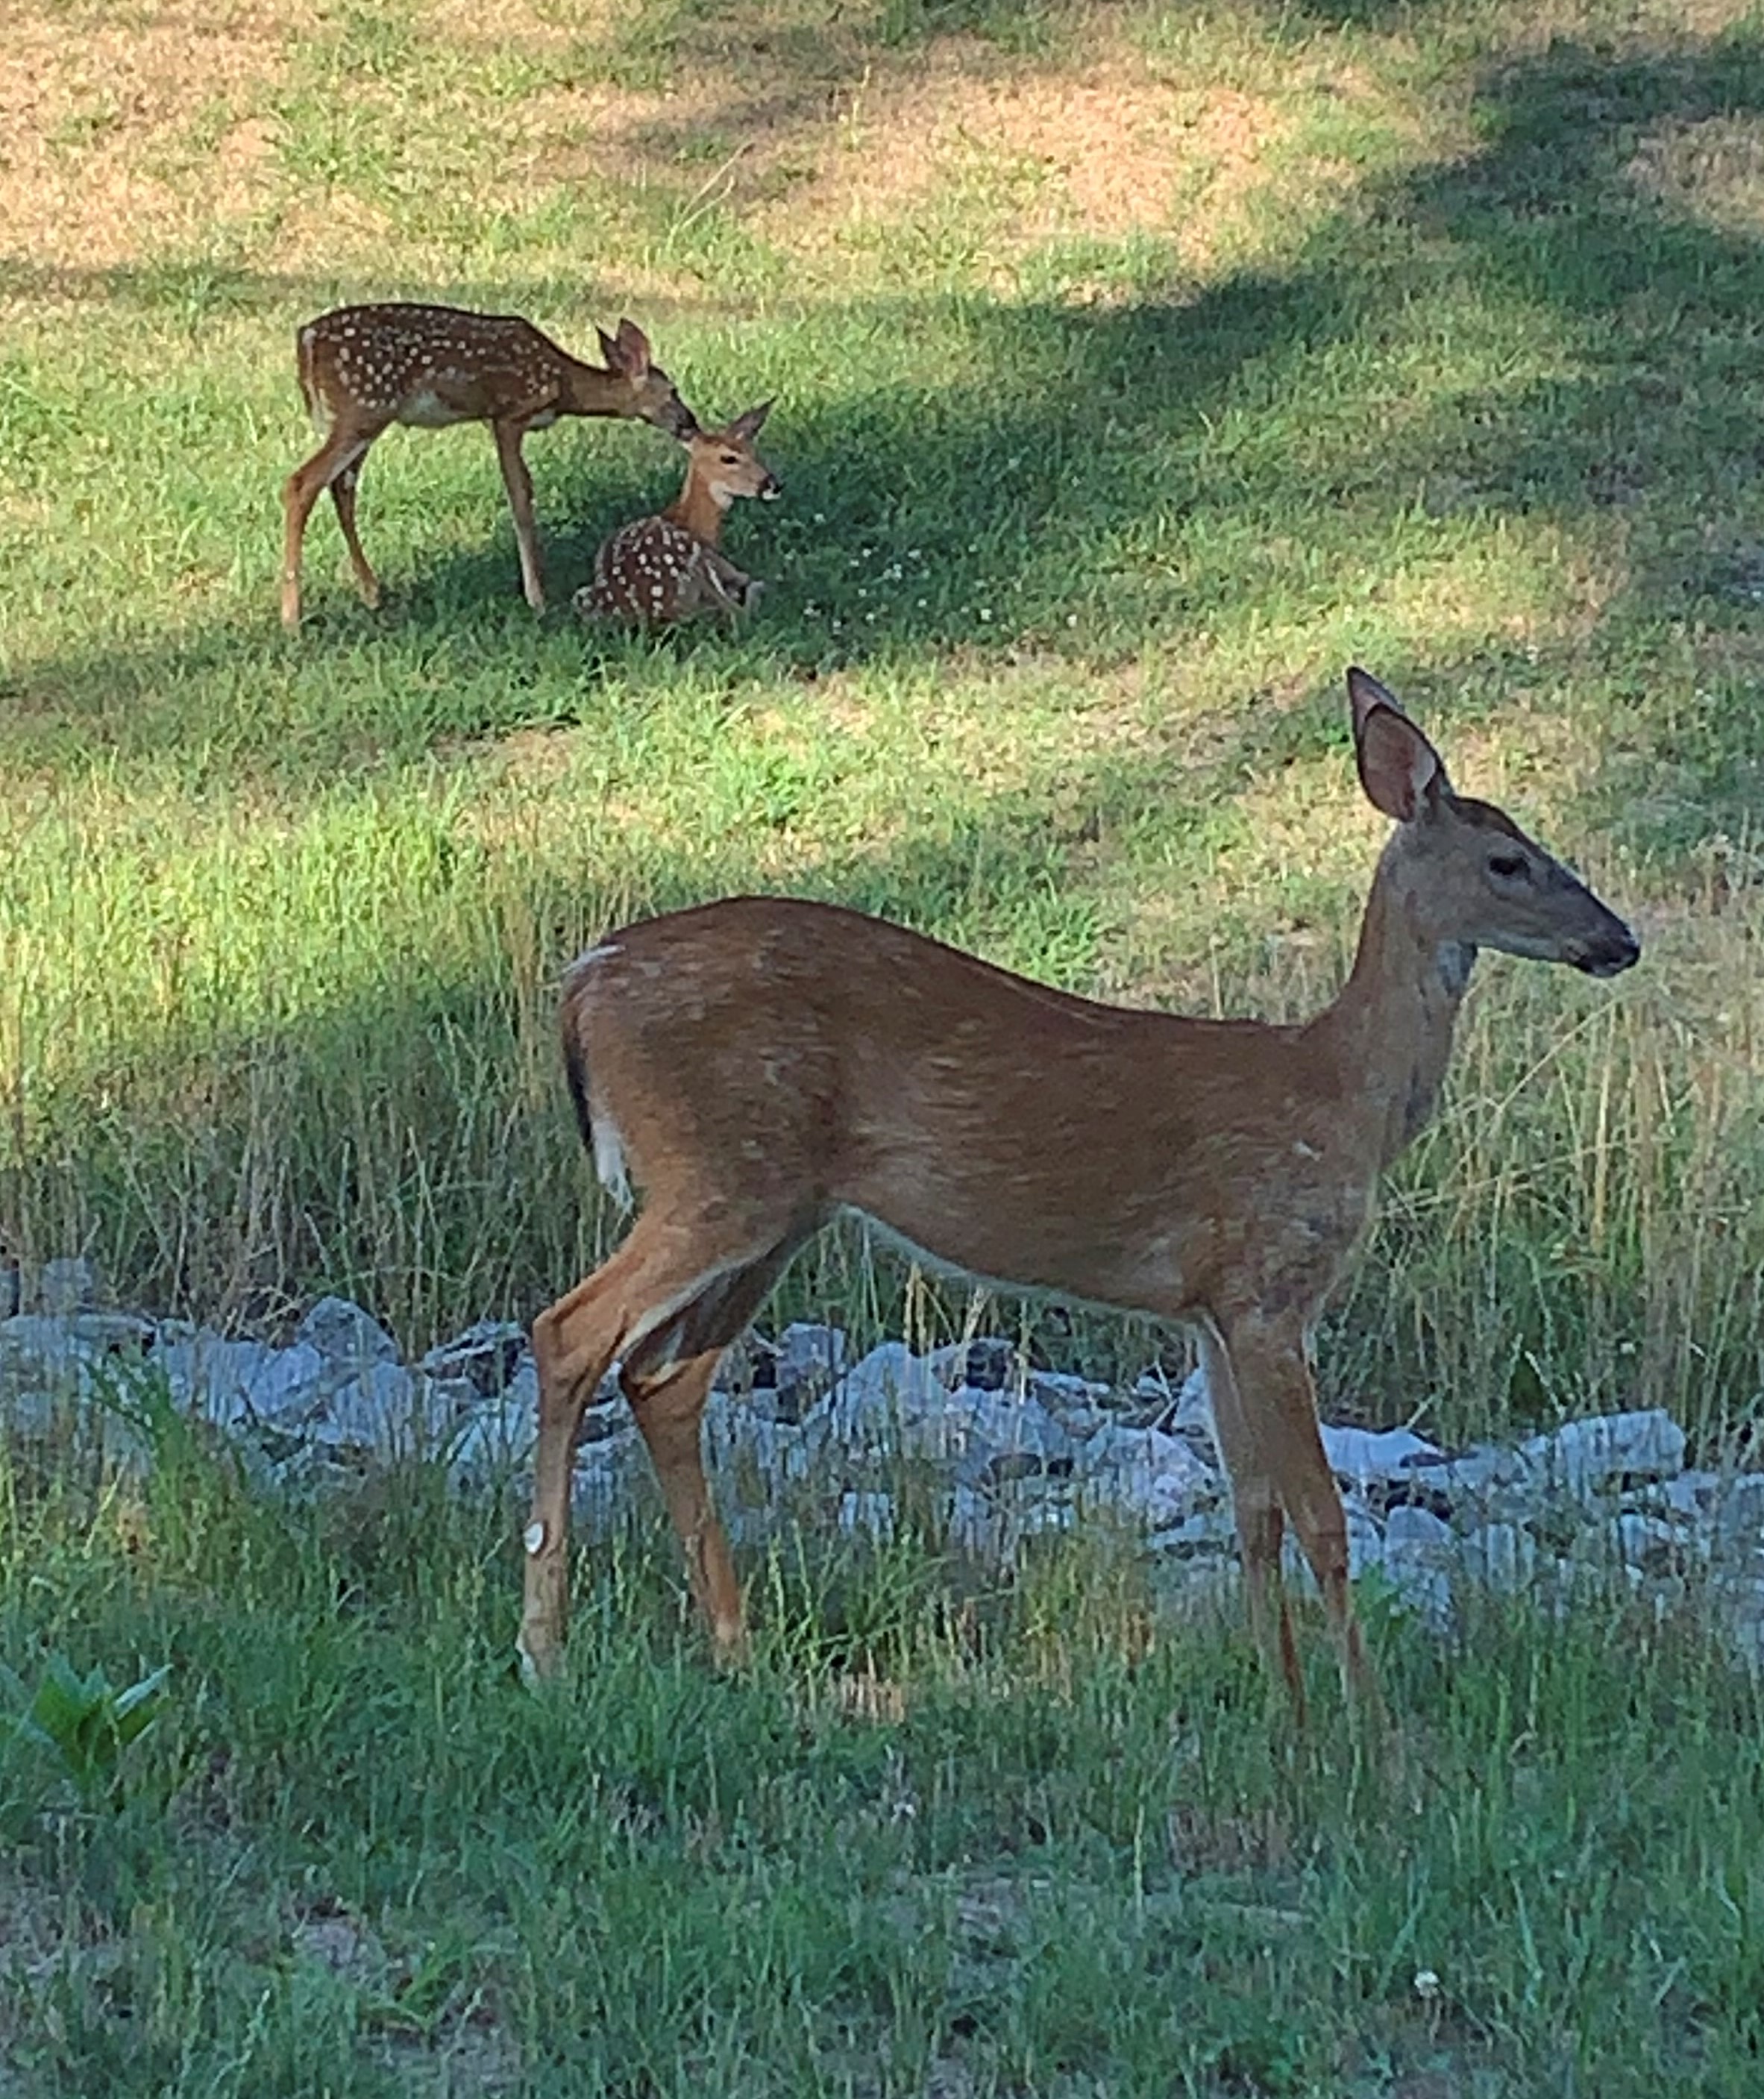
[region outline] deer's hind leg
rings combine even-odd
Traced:
[[[540,1388],[534,1494],[526,1534],[524,1608],[519,1647],[526,1674],[542,1678],[558,1667],[567,1637],[570,1506],[575,1443],[586,1406],[613,1362],[624,1358],[621,1379],[656,1468],[672,1522],[685,1550],[694,1590],[721,1647],[741,1644],[741,1602],[722,1532],[711,1507],[698,1444],[699,1425],[717,1358],[746,1323],[794,1248],[795,1237],[710,1256],[646,1215],[607,1262],[534,1320],[532,1338]]]
[[[331,484],[331,493],[356,581],[364,602],[370,609],[377,609],[381,600],[380,581],[366,557],[356,527],[356,500],[360,476],[367,451],[365,446],[352,463],[339,472]]]
[[[725,1349],[745,1330],[795,1249],[794,1238],[715,1278],[687,1309],[676,1327],[634,1347],[622,1369],[621,1381],[654,1467],[671,1520],[684,1555],[689,1585],[721,1659],[735,1659],[746,1651],[745,1610],[724,1529],[715,1507],[702,1462],[702,1420],[715,1371]]]
[[[301,609],[301,574],[304,535],[312,508],[323,489],[335,486],[340,477],[355,471],[384,424],[363,428],[347,421],[334,425],[319,449],[290,475],[284,486],[284,541],[281,582],[281,615],[284,624],[292,628],[298,624]],[[342,517],[342,502],[339,499],[339,517]]]

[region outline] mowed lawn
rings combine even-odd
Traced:
[[[1363,662],[1407,701],[1466,790],[1498,802],[1595,882],[1643,936],[1643,966],[1608,985],[1493,957],[1478,972],[1442,1116],[1391,1180],[1379,1229],[1319,1341],[1326,1407],[1461,1441],[1628,1405],[1669,1406],[1709,1465],[1753,1460],[1764,1410],[1764,23],[1728,2],[1020,5],[979,0],[439,0],[381,6],[20,0],[0,33],[0,1240],[25,1261],[90,1252],[120,1303],[275,1336],[323,1289],[359,1298],[416,1350],[484,1314],[527,1318],[611,1243],[559,1083],[552,1009],[562,964],[621,917],[739,889],[790,890],[875,909],[1080,992],[1205,1012],[1307,1013],[1339,982],[1383,831],[1355,781],[1341,674]],[[0,1733],[0,2089],[31,2094],[1102,2095],[1708,2095],[1764,2089],[1764,1718],[1757,1689],[1699,1626],[1608,1604],[1556,1623],[1524,1602],[1469,1617],[1449,1648],[1366,1596],[1395,1716],[1393,1756],[1357,1754],[1314,1626],[1313,1734],[1274,1723],[1237,1617],[1182,1617],[1115,1539],[1058,1541],[1004,1583],[916,1534],[884,1551],[817,1540],[754,1564],[754,1665],[719,1679],[693,1633],[653,1507],[580,1581],[574,1672],[539,1700],[511,1679],[520,1514],[411,1468],[318,1508],[271,1506],[165,1419],[150,1481],[107,1473],[87,1441],[0,1454],[0,1655],[31,1688],[56,1652],[121,1685],[170,1663],[161,1716],[95,1794]],[[566,609],[602,534],[674,494],[681,455],[653,429],[566,422],[529,442],[553,609],[530,614],[489,436],[394,431],[367,462],[359,514],[387,603],[359,605],[328,504],[308,533],[306,625],[279,627],[279,483],[314,444],[293,381],[295,327],[341,300],[387,296],[525,312],[578,352],[628,314],[706,422],[774,398],[761,447],[786,494],[733,515],[727,547],[768,589],[743,627],[649,640],[589,635]],[[919,1340],[1002,1329],[1059,1367],[1181,1370],[1185,1343],[1137,1324],[973,1302],[847,1234],[804,1256],[774,1310]]]

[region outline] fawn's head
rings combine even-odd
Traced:
[[[1640,944],[1627,926],[1590,889],[1493,805],[1454,794],[1438,754],[1388,691],[1367,673],[1356,667],[1347,673],[1361,785],[1374,805],[1402,826],[1387,851],[1387,865],[1411,922],[1430,941],[1498,950],[1529,959],[1563,962],[1597,977],[1613,976],[1638,961]]]
[[[754,449],[754,440],[771,408],[770,400],[748,409],[720,429],[706,431],[695,429],[686,434],[692,477],[706,488],[719,508],[726,511],[737,498],[756,496],[765,500],[776,499],[782,493],[779,481]]]
[[[688,439],[697,427],[691,411],[681,400],[670,376],[651,360],[649,343],[643,330],[628,319],[622,319],[614,337],[599,330],[599,341],[608,372],[618,382],[619,401],[615,413],[648,422],[679,439]]]

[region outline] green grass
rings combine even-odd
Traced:
[[[438,1475],[411,1471],[315,1510],[276,1512],[200,1453],[170,1450],[147,1486],[92,1494],[59,1467],[47,1512],[16,1472],[0,1638],[173,1665],[167,1708],[121,1764],[125,1806],[83,1811],[31,1749],[0,1747],[1,2060],[30,2094],[728,2093],[1368,2094],[1750,2092],[1764,2044],[1764,1763],[1757,1698],[1688,1625],[1590,1616],[1564,1630],[1510,1611],[1472,1625],[1453,1654],[1389,1626],[1380,1640],[1405,1725],[1401,1773],[1357,1762],[1321,1674],[1319,1727],[1307,1748],[1275,1727],[1234,1624],[1176,1622],[1107,1551],[1063,1544],[1001,1589],[936,1562],[916,1540],[881,1556],[807,1544],[761,1571],[759,1658],[740,1679],[716,1679],[681,1633],[650,1525],[614,1540],[578,1626],[571,1683],[534,1700],[508,1669],[512,1512],[449,1503]]]
[[[557,1084],[552,987],[570,954],[618,917],[741,887],[793,890],[875,909],[1076,989],[1205,1011],[1305,1012],[1339,982],[1382,830],[1353,781],[1340,672],[1361,660],[1408,698],[1465,789],[1502,801],[1639,923],[1643,966],[1612,986],[1491,958],[1478,976],[1442,1118],[1392,1178],[1381,1224],[1321,1340],[1326,1404],[1459,1440],[1629,1403],[1670,1406],[1710,1463],[1746,1451],[1764,1415],[1761,895],[1764,30],[1740,6],[1278,6],[705,5],[218,11],[202,39],[69,2],[28,14],[42,131],[13,142],[0,301],[0,1237],[28,1259],[90,1250],[122,1302],[275,1332],[321,1288],[367,1302],[414,1349],[486,1313],[529,1317],[609,1241]],[[753,1679],[715,1683],[664,1607],[672,1576],[649,1528],[591,1580],[576,1686],[531,1706],[503,1678],[516,1580],[505,1511],[435,1509],[432,1481],[372,1516],[279,1516],[203,1472],[198,1525],[160,1502],[142,1545],[123,1490],[11,1472],[0,1624],[24,1677],[57,1646],[120,1683],[174,1660],[174,1716],[142,1747],[142,1801],[115,1824],[40,1812],[42,1774],[7,1763],[6,1904],[29,1921],[10,2048],[46,2091],[448,2089],[594,2091],[1583,2092],[1749,2091],[1757,2078],[1757,1712],[1687,1630],[1483,1624],[1448,1663],[1397,1627],[1384,1640],[1418,1769],[1392,1793],[1332,1748],[1272,1748],[1240,1639],[1110,1616],[1120,1573],[1058,1559],[974,1607],[935,1556],[779,1580]],[[308,537],[308,625],[277,629],[278,485],[310,442],[292,381],[293,327],[336,299],[378,294],[526,310],[575,346],[628,311],[706,416],[776,395],[765,444],[788,499],[732,521],[731,552],[770,585],[743,634],[609,642],[524,609],[493,451],[482,432],[390,435],[368,464],[361,520],[389,604],[354,602],[328,513]],[[553,601],[564,604],[605,530],[672,492],[677,456],[653,432],[576,425],[531,445]],[[800,1261],[776,1305],[877,1333],[959,1331],[968,1305],[838,1236]],[[1129,1373],[1182,1345],[1138,1327],[999,1308],[1049,1360]],[[829,1693],[827,1644],[855,1609],[909,1692],[904,1718],[859,1725]],[[332,1902],[372,1925],[384,1974],[315,1967],[295,1928]]]

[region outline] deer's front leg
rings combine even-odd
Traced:
[[[731,620],[741,612],[754,609],[764,587],[761,582],[741,570],[718,550],[711,549],[707,555],[706,579],[710,609]]]
[[[521,423],[498,420],[493,425],[499,462],[514,520],[524,593],[530,605],[536,613],[544,610],[545,600],[534,511],[532,481],[521,451],[526,426]]]
[[[1247,1432],[1256,1450],[1260,1468],[1272,1484],[1317,1581],[1337,1651],[1344,1684],[1353,1706],[1376,1720],[1383,1713],[1375,1675],[1353,1612],[1349,1582],[1347,1525],[1340,1494],[1322,1445],[1304,1322],[1296,1314],[1276,1317],[1252,1309],[1225,1323],[1223,1336]]]

